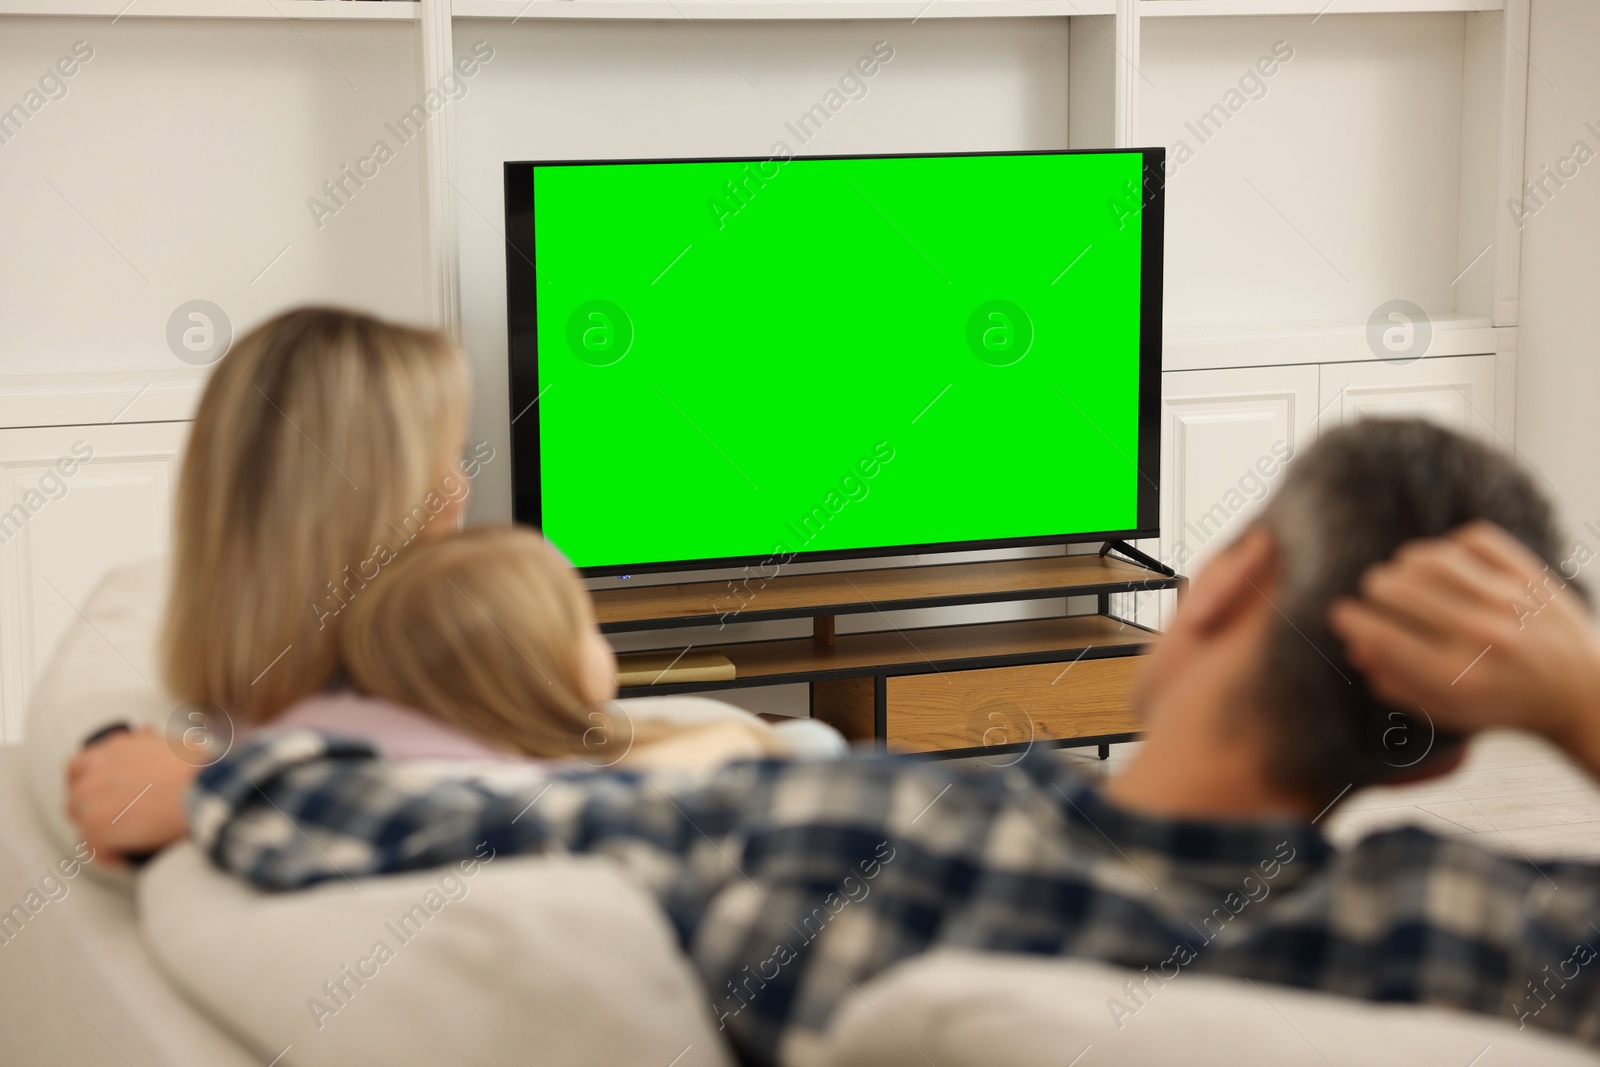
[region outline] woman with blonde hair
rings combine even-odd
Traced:
[[[468,479],[492,453],[458,463],[467,417],[467,379],[460,353],[441,335],[332,309],[306,308],[279,315],[244,337],[219,364],[205,390],[186,454],[178,495],[172,581],[162,641],[163,675],[172,696],[243,732],[283,724],[370,739],[389,758],[497,758],[577,756],[593,766],[620,761],[683,766],[765,754],[833,755],[845,746],[834,732],[808,720],[786,725],[781,738],[757,720],[732,711],[697,723],[638,722],[609,702],[616,692],[615,661],[595,625],[588,595],[565,560],[532,531],[495,527],[455,538]],[[222,753],[173,751],[170,739],[148,728],[85,749],[69,765],[68,813],[101,858],[117,863],[123,849],[160,846],[187,834],[182,799],[199,766]]]
[[[443,335],[330,308],[303,308],[283,313],[251,331],[218,364],[204,392],[186,451],[177,494],[172,577],[162,639],[163,677],[173,697],[215,707],[247,723],[263,723],[329,683],[337,668],[343,614],[381,567],[411,544],[456,531],[466,493],[457,465],[465,442],[469,387],[462,355]]]
[[[177,491],[169,588],[160,644],[160,676],[175,703],[205,709],[222,729],[267,723],[337,680],[340,630],[371,579],[408,548],[457,531],[470,477],[493,452],[462,460],[470,392],[465,362],[457,347],[437,331],[389,323],[361,313],[325,307],[303,307],[279,314],[245,334],[216,365],[204,390],[188,442]],[[155,801],[180,799],[202,755],[170,749],[167,736],[147,727],[96,747],[117,760],[74,760],[69,777],[69,813],[80,823],[121,794],[119,775],[138,774]],[[99,725],[126,715],[115,707],[98,709]]]

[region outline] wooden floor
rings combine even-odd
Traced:
[[[1548,743],[1520,734],[1492,733],[1477,739],[1462,769],[1444,778],[1407,787],[1370,789],[1351,796],[1321,822],[1333,843],[1348,843],[1373,830],[1406,824],[1418,825],[1438,834],[1457,836],[1506,853],[1527,858],[1564,857],[1600,860],[1600,788]],[[1131,756],[1137,744],[1113,745],[1111,760],[1101,762],[1090,749],[1064,751],[1061,756],[1090,773],[1103,775]]]

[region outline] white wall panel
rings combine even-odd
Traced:
[[[1517,351],[1517,442],[1524,458],[1549,476],[1572,535],[1593,543],[1593,536],[1582,530],[1584,522],[1600,522],[1600,479],[1595,470],[1600,452],[1600,372],[1595,311],[1600,290],[1600,159],[1574,167],[1574,147],[1582,141],[1593,155],[1600,154],[1600,66],[1595,59],[1600,40],[1600,6],[1589,0],[1534,0],[1532,10],[1525,177],[1543,185],[1525,204],[1520,322]],[[1564,168],[1569,176],[1561,179],[1556,168]]]
[[[1185,576],[1195,576],[1208,557],[1239,532],[1280,480],[1289,457],[1314,438],[1318,404],[1318,371],[1313,366],[1177,372],[1163,374],[1161,486],[1161,541],[1145,549]],[[1137,596],[1140,623],[1153,626],[1169,623],[1176,601],[1173,592]]]
[[[1404,364],[1375,361],[1321,367],[1321,402],[1326,411],[1318,428],[1323,431],[1366,417],[1421,417],[1498,444],[1509,450],[1512,442],[1501,439],[1495,427],[1496,360],[1493,355],[1419,360]]]
[[[94,57],[61,83],[66,94],[42,106],[0,145],[0,202],[5,205],[4,257],[0,257],[0,371],[11,375],[184,368],[165,342],[168,316],[179,304],[201,297],[222,307],[238,331],[291,303],[328,300],[411,320],[426,316],[427,254],[423,243],[420,140],[405,144],[386,127],[418,100],[417,31],[405,23],[290,22],[286,20],[64,19],[5,17],[0,32],[0,109],[18,102],[81,40]],[[395,156],[360,187],[347,181],[348,205],[318,226],[307,203],[347,165],[355,167],[383,140]]]
[[[1180,325],[1367,318],[1384,301],[1404,297],[1437,314],[1457,307],[1451,282],[1460,269],[1457,258],[1465,30],[1463,15],[1332,15],[1322,18],[1147,19],[1142,28],[1140,139],[1176,150],[1168,192],[1167,322]],[[1240,83],[1281,40],[1294,58],[1269,65],[1273,76]],[[1217,105],[1223,110],[1203,127],[1200,119]],[[1180,143],[1193,155],[1179,164]]]
[[[0,718],[7,741],[20,738],[33,685],[55,646],[101,578],[115,567],[164,555],[169,547],[172,502],[179,458],[189,429],[185,422],[0,430],[0,639]],[[92,456],[62,477],[61,460]]]

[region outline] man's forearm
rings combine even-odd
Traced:
[[[534,765],[397,765],[381,760],[368,744],[298,730],[263,733],[201,773],[190,793],[189,816],[191,838],[222,868],[263,888],[296,888],[322,881],[427,868],[481,855],[484,844],[500,855],[563,852],[634,855],[642,844],[664,861],[651,866],[653,873],[666,872],[692,848],[726,835],[749,807],[751,792],[761,786],[766,765],[748,762],[707,775],[592,771],[578,766],[556,771]]]
[[[383,763],[366,744],[295,731],[263,735],[207,769],[198,777],[189,797],[191,838],[222,868],[263,888],[297,888],[335,878],[348,878],[428,867],[472,857],[485,841],[499,853],[532,853],[562,848],[561,822],[527,814],[558,778],[529,767],[525,774],[456,780]]]

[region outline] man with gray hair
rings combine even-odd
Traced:
[[[1336,851],[1314,824],[1354,788],[1442,774],[1460,761],[1466,735],[1489,726],[1520,725],[1557,740],[1593,773],[1600,773],[1600,659],[1580,597],[1558,581],[1538,585],[1538,608],[1516,615],[1495,598],[1539,581],[1558,560],[1549,507],[1506,455],[1419,421],[1374,421],[1332,432],[1295,462],[1262,516],[1202,570],[1149,658],[1136,699],[1147,738],[1125,771],[1101,790],[1047,751],[1032,751],[1011,768],[978,770],[880,755],[819,764],[739,763],[696,778],[528,770],[525,782],[484,782],[396,773],[365,744],[297,732],[262,735],[200,773],[189,794],[190,834],[219,865],[259,885],[278,888],[455,862],[486,841],[498,854],[580,852],[611,855],[657,897],[708,987],[717,1019],[747,1063],[811,1063],[831,1018],[854,987],[911,955],[942,946],[1097,958],[1141,970],[1153,982],[1191,971],[1245,977],[1372,999],[1419,1002],[1500,1015],[1600,1043],[1600,969],[1580,967],[1537,1014],[1524,1008],[1527,984],[1596,936],[1590,922],[1600,914],[1600,864],[1522,862],[1410,827],[1375,834]],[[111,790],[77,809],[91,843],[101,849],[149,847],[137,824],[108,825],[125,797]]]

